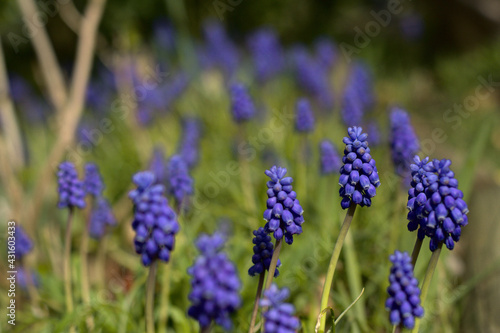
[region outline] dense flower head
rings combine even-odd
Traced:
[[[409,178],[410,170],[409,166],[414,155],[419,151],[420,147],[419,141],[411,124],[409,115],[406,111],[397,107],[393,107],[390,116],[391,124],[390,142],[392,160],[395,167],[396,173],[403,177]]]
[[[323,37],[316,41],[314,46],[316,59],[324,68],[329,69],[334,65],[337,60],[338,56],[338,52],[335,44],[332,40]]]
[[[213,321],[227,330],[231,328],[232,322],[229,316],[241,306],[241,299],[239,295],[241,284],[235,266],[229,259],[225,253],[221,251],[225,242],[224,236],[219,233],[215,233],[211,236],[205,234],[201,235],[196,242],[196,246],[200,252],[193,266],[188,269],[188,274],[192,277],[191,284],[191,291],[188,297],[192,304],[188,311],[188,315],[196,319],[203,328],[208,327]]]
[[[15,255],[16,259],[20,260],[25,255],[30,252],[33,248],[33,243],[32,241],[21,226],[17,225],[15,228],[15,235],[14,233],[15,241]]]
[[[417,154],[413,159],[414,163],[410,165],[411,177],[410,188],[408,192],[408,202],[407,206],[409,210],[407,217],[408,221],[409,221],[407,226],[409,231],[414,231],[418,229],[418,237],[422,240],[425,236],[426,217],[425,206],[427,199],[423,182],[423,180],[425,173],[424,166],[429,163],[429,158],[427,157],[422,160]],[[418,227],[422,225],[422,229]]]
[[[206,21],[203,26],[203,34],[205,41],[205,45],[202,51],[204,64],[207,67],[217,67],[223,70],[224,73],[229,76],[233,75],[237,70],[239,63],[239,54],[236,46],[229,38],[224,27],[216,21]]]
[[[263,316],[265,320],[264,329],[266,333],[290,333],[297,332],[300,326],[300,322],[298,318],[294,316],[295,310],[293,305],[285,302],[291,292],[286,288],[279,289],[276,284],[272,284],[270,288],[264,291],[264,296],[260,302],[260,307],[266,307],[267,311],[263,312]]]
[[[90,236],[95,239],[99,239],[103,237],[107,226],[115,226],[117,222],[110,205],[108,201],[102,197],[97,200],[95,205],[94,205],[90,216],[89,231]]]
[[[252,261],[253,265],[248,271],[249,276],[254,276],[257,274],[261,274],[265,270],[269,270],[269,268],[274,250],[274,247],[270,237],[267,233],[264,228],[261,227],[256,230],[252,231],[254,236],[253,241],[254,246],[253,249],[254,254],[252,257]],[[279,273],[278,269],[276,269],[273,277],[277,277]],[[277,268],[281,266],[281,262],[278,258]]]
[[[84,188],[86,193],[96,198],[101,196],[104,189],[104,185],[101,174],[100,175],[99,169],[97,165],[93,163],[86,163],[85,167]]]
[[[285,177],[288,169],[280,167],[274,166],[269,170],[265,170],[265,174],[272,179],[266,183],[268,199],[267,202],[267,208],[264,214],[264,218],[267,222],[264,228],[267,233],[273,233],[275,240],[281,240],[284,236],[287,244],[293,244],[293,235],[297,235],[302,233],[302,225],[304,221],[302,205],[301,207],[295,191],[293,191],[292,185],[293,179],[290,177]]]
[[[248,45],[253,59],[255,70],[255,74],[258,81],[263,82],[269,80],[281,71],[285,65],[283,51],[275,31],[269,28],[264,28],[253,33],[248,40]]]
[[[370,73],[367,67],[362,63],[356,62],[352,67],[342,99],[341,113],[344,123],[349,126],[353,126],[362,123],[364,115],[374,104],[374,97],[372,81]]]
[[[197,163],[199,159],[199,143],[201,135],[200,123],[198,119],[193,118],[189,118],[184,120],[183,125],[183,137],[180,143],[178,151],[190,169],[194,167]]]
[[[458,189],[458,182],[455,178],[454,172],[450,170],[451,161],[446,159],[439,160],[435,159],[425,164],[420,166],[420,183],[415,182],[415,186],[409,192],[409,196],[408,207],[410,211],[408,218],[410,221],[408,225],[409,230],[415,230],[419,222],[419,231],[418,235],[421,240],[427,235],[430,239],[429,248],[434,252],[439,246],[443,242],[450,251],[454,248],[455,242],[459,241],[461,234],[461,228],[468,224],[467,214],[469,211],[467,205],[463,199],[463,192]],[[412,170],[418,167],[412,164]]]
[[[240,123],[247,121],[251,119],[255,116],[256,111],[254,103],[245,86],[239,83],[235,83],[230,86],[231,106],[232,115],[235,122]]]
[[[154,173],[157,183],[161,184],[166,185],[168,180],[167,165],[163,148],[158,146],[154,148],[152,156],[149,165],[149,170]]]
[[[148,170],[134,174],[133,181],[137,188],[129,192],[129,198],[134,202],[134,219],[132,223],[132,227],[136,233],[134,240],[135,249],[137,253],[141,255],[142,262],[144,266],[149,266],[154,260],[159,259],[165,262],[169,261],[171,252],[174,248],[175,240],[175,234],[179,231],[179,227],[176,214],[169,205],[164,193],[166,188],[160,184],[156,184],[156,179],[154,174]]]
[[[311,106],[308,100],[304,98],[297,100],[296,106],[296,110],[295,127],[298,132],[313,132],[315,125],[315,121],[314,114],[311,108]]]
[[[320,163],[321,173],[324,175],[335,173],[339,173],[338,172],[341,166],[341,160],[336,148],[333,143],[329,140],[325,139],[326,140],[321,141],[319,146],[320,148]]]
[[[375,160],[371,157],[367,139],[367,134],[362,132],[362,127],[348,127],[348,137],[344,137],[343,141],[346,145],[342,161],[344,164],[340,169],[340,174],[339,183],[341,187],[339,191],[340,196],[343,198],[341,204],[342,208],[347,209],[352,203],[362,206],[371,206],[371,200],[376,194],[376,189],[380,184],[378,173]]]
[[[175,155],[170,158],[168,165],[169,192],[179,203],[186,197],[193,194],[193,180],[189,174],[189,170],[186,163],[180,155]]]
[[[390,284],[387,290],[389,296],[385,304],[386,309],[390,312],[389,318],[392,325],[398,325],[402,323],[407,329],[412,329],[415,324],[415,317],[419,318],[423,316],[424,310],[420,303],[420,290],[418,286],[418,281],[413,275],[413,267],[411,263],[411,259],[408,253],[396,251],[389,257],[392,264],[389,277]]]
[[[85,193],[83,181],[79,180],[77,172],[74,165],[70,162],[66,161],[59,164],[59,169],[57,174],[58,178],[58,187],[59,197],[58,208],[70,208],[77,207],[81,209],[85,208]]]

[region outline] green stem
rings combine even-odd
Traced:
[[[99,291],[103,290],[105,287],[105,272],[106,250],[106,243],[107,245],[106,238],[108,237],[103,237],[101,241],[100,242],[98,249],[96,263],[96,269],[97,283]]]
[[[209,333],[211,331],[211,327],[210,325],[205,327],[200,327],[200,333]]]
[[[432,278],[439,259],[442,248],[443,243],[441,242],[436,250],[432,254],[424,278],[422,285],[421,292],[421,305],[423,306],[426,299]],[[421,320],[416,318],[415,326],[412,331],[414,333],[418,333]]]
[[[357,205],[352,203],[351,204],[347,212],[335,245],[329,265],[323,289],[321,300],[320,312],[327,308],[328,304],[329,296],[337,263],[339,258],[342,247],[351,223]],[[326,325],[326,316],[322,316],[320,324],[319,333],[324,333]]]
[[[401,324],[393,326],[393,331],[391,332],[396,333],[401,333],[402,331],[402,325]]]
[[[282,239],[276,241],[275,247],[271,261],[269,268],[265,286],[265,290],[269,289],[272,283],[273,278],[276,270],[277,263],[282,245]]]
[[[411,257],[413,269],[415,269],[415,266],[422,246],[423,240],[419,239],[418,235],[416,239],[416,240],[412,253]]]
[[[258,286],[255,298],[254,305],[249,329],[249,333],[253,333],[255,329],[256,328],[254,328],[258,312],[260,298],[261,298],[262,291],[263,287],[265,274],[265,270],[260,274],[259,279]]]
[[[155,333],[154,322],[154,294],[156,281],[157,263],[156,259],[151,265],[149,269],[149,273],[147,282],[146,303],[146,333]]]
[[[167,323],[168,319],[169,305],[170,280],[170,271],[171,265],[166,265],[163,273],[160,277],[161,281],[161,294],[159,314],[159,332],[166,332]]]
[[[72,206],[69,211],[66,228],[65,239],[64,260],[63,267],[64,283],[65,289],[66,307],[68,312],[71,313],[73,312],[73,301],[71,283],[71,261],[70,257],[71,253],[71,234],[73,215],[74,212]]]
[[[89,237],[90,215],[90,211],[87,209],[86,214],[87,224],[83,231],[82,240],[80,251],[81,271],[81,279],[82,297],[83,301],[86,306],[90,306],[90,291],[88,265],[88,249]],[[87,325],[90,331],[92,331],[94,324],[93,319],[90,313],[87,319]]]

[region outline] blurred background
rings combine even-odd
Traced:
[[[133,250],[132,206],[127,197],[133,173],[150,168],[155,149],[167,158],[182,151],[186,120],[195,119],[200,128],[199,159],[191,171],[196,190],[181,224],[187,235],[178,243],[170,275],[171,303],[165,319],[166,332],[189,332],[195,330],[195,321],[186,318],[189,278],[185,273],[197,253],[192,243],[199,232],[213,232],[220,224],[229,225],[231,237],[226,248],[242,277],[244,306],[234,318],[236,331],[245,332],[257,282],[245,274],[251,263],[251,230],[262,224],[266,181],[263,171],[277,162],[288,168],[305,208],[304,234],[283,251],[281,286],[289,287],[305,332],[312,332],[329,255],[310,254],[309,244],[319,247],[318,253],[332,251],[342,216],[336,176],[320,175],[318,143],[324,138],[332,140],[341,154],[349,118],[341,102],[351,69],[359,65],[367,73],[365,93],[374,97],[359,119],[370,130],[382,184],[372,208],[359,209],[351,231],[352,239],[335,279],[333,297],[337,316],[365,288],[363,297],[341,322],[340,332],[384,332],[391,329],[383,306],[388,270],[387,255],[397,249],[411,251],[415,235],[406,231],[405,186],[390,163],[389,108],[397,105],[408,111],[420,143],[420,156],[450,159],[470,208],[469,223],[454,251],[444,251],[434,278],[422,329],[426,332],[500,332],[500,244],[500,119],[500,3],[492,0],[400,1],[266,1],[262,0],[154,1],[13,0],[0,2],[1,62],[0,67],[2,149],[1,160],[0,217],[17,220],[34,240],[34,250],[25,263],[39,278],[38,312],[34,310],[27,292],[22,294],[15,332],[65,332],[69,321],[85,321],[86,315],[68,317],[64,312],[59,255],[61,251],[66,214],[57,209],[56,166],[64,159],[74,162],[82,175],[85,162],[98,163],[106,184],[105,195],[112,205],[118,223],[106,237],[106,250],[98,251],[104,241],[91,241],[89,247],[92,293],[90,312],[95,313],[96,332],[139,332],[143,326],[143,287],[146,272]],[[232,121],[228,85],[241,81],[248,89],[257,109],[257,117],[242,130]],[[317,120],[315,131],[304,137],[294,132],[293,115],[297,98],[310,97]],[[213,194],[211,187],[232,160],[242,164],[242,155],[247,164],[246,177],[233,176]],[[81,216],[73,231],[75,274],[78,270],[80,236],[85,225]],[[102,283],[92,268],[99,255],[105,257],[106,269]],[[276,117],[286,127],[264,139],[262,133]],[[422,279],[429,254],[426,250],[416,267],[417,278]],[[325,72],[330,89],[326,93],[317,81]],[[258,54],[272,54],[259,71]],[[254,148],[255,156],[242,150],[242,143]],[[244,188],[251,187],[250,200]]]

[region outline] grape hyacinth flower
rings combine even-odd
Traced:
[[[408,202],[407,207],[409,210],[407,217],[408,221],[409,221],[407,226],[409,231],[414,231],[418,229],[418,238],[422,241],[425,237],[425,229],[427,217],[426,218],[425,206],[427,199],[423,182],[423,178],[425,174],[424,166],[428,164],[429,158],[427,157],[421,161],[417,155],[413,158],[414,163],[410,165],[411,175],[412,179],[410,185],[411,187],[408,192]],[[419,226],[423,226],[420,229]]]
[[[391,128],[390,143],[392,160],[397,174],[403,177],[409,178],[410,170],[409,166],[413,157],[419,151],[420,147],[419,141],[411,124],[409,115],[406,111],[397,107],[392,108],[390,119],[391,121]]]
[[[260,302],[261,307],[267,308],[267,311],[263,312],[263,316],[265,320],[264,329],[266,333],[291,333],[295,332],[299,329],[300,323],[299,319],[294,316],[295,310],[294,306],[292,304],[283,302],[288,298],[290,293],[288,289],[286,288],[279,289],[276,284],[272,284],[270,288],[264,291],[264,297]]]
[[[133,182],[138,187],[129,193],[129,198],[134,202],[134,218],[132,226],[136,234],[134,241],[136,252],[141,255],[142,262],[144,266],[149,266],[157,259],[165,262],[169,262],[171,250],[173,252],[175,241],[175,236],[179,230],[179,226],[176,214],[169,205],[168,201],[164,195],[165,189],[163,185],[159,184],[155,184],[156,180],[155,175],[149,171],[136,173],[133,177]]]
[[[264,228],[261,227],[256,230],[252,231],[254,236],[253,241],[254,246],[253,249],[254,254],[252,257],[252,263],[254,264],[248,271],[248,275],[253,276],[263,273],[265,270],[269,270],[269,268],[274,250],[274,246],[271,240],[271,238],[266,232]],[[273,277],[277,277],[279,273],[278,269],[276,269]],[[282,266],[280,261],[278,258],[277,267]]]
[[[334,42],[327,38],[323,37],[316,41],[314,46],[316,59],[322,66],[328,70],[332,68],[335,63],[336,63],[338,56],[337,48]]]
[[[254,104],[246,88],[242,84],[236,83],[231,85],[230,89],[231,101],[231,107],[233,118],[236,123],[241,123],[249,120],[254,117],[256,112]]]
[[[272,179],[266,183],[268,188],[267,193],[268,197],[267,204],[267,208],[264,214],[264,218],[267,222],[264,228],[267,233],[273,233],[275,240],[281,240],[284,236],[287,244],[293,244],[293,235],[297,235],[302,233],[302,224],[304,223],[303,210],[297,198],[297,194],[293,190],[292,185],[293,179],[290,177],[285,177],[288,169],[280,167],[274,166],[269,170],[265,170],[265,174]]]
[[[188,196],[193,194],[193,180],[189,174],[189,170],[185,162],[180,155],[173,155],[168,164],[169,192],[176,200],[179,204]]]
[[[57,174],[58,178],[59,192],[59,197],[58,208],[71,208],[76,207],[82,209],[85,207],[85,193],[84,186],[82,181],[78,179],[78,175],[76,170],[74,166],[71,162],[62,162],[59,166],[59,170]]]
[[[183,125],[183,137],[181,141],[178,149],[179,153],[187,164],[188,168],[192,169],[198,163],[199,157],[199,143],[201,135],[200,123],[199,120],[193,118],[189,118],[184,120]]]
[[[320,104],[324,108],[332,108],[334,103],[332,89],[329,80],[328,73],[321,64],[306,53],[301,52],[295,55],[295,69],[296,79],[300,87],[312,95]]]
[[[421,305],[420,294],[420,290],[418,286],[418,281],[413,275],[413,267],[410,256],[405,252],[394,251],[396,252],[389,257],[392,264],[389,277],[390,285],[387,290],[389,296],[385,304],[386,309],[390,312],[389,318],[392,325],[403,325],[410,330],[415,326],[415,317],[421,318],[425,312]]]
[[[208,21],[203,24],[203,34],[206,44],[202,53],[205,61],[205,66],[215,66],[223,70],[226,76],[231,77],[237,70],[239,63],[239,54],[236,46],[227,35],[225,28],[219,23],[215,21]]]
[[[22,227],[18,225],[18,226],[15,227],[15,256],[17,260],[21,260],[23,257],[33,249],[33,243]]]
[[[86,193],[96,198],[101,196],[104,189],[104,184],[98,168],[96,164],[92,163],[86,163],[85,167],[84,188]]]
[[[31,284],[37,289],[40,285],[40,281],[39,276],[35,272],[31,271],[27,268],[21,266],[17,268],[16,281],[17,284],[19,284],[20,288],[25,291],[28,291],[29,287],[29,283],[33,283]],[[28,281],[28,278],[32,279],[30,280],[32,281]]]
[[[98,239],[102,238],[105,232],[107,226],[115,226],[117,222],[114,216],[110,205],[108,201],[104,198],[100,197],[97,201],[91,213],[90,218],[89,233],[92,238]]]
[[[191,284],[192,289],[188,297],[192,304],[188,310],[188,315],[196,319],[199,323],[202,329],[209,327],[212,321],[221,326],[226,330],[230,330],[232,326],[230,315],[238,309],[241,305],[241,299],[239,295],[241,284],[235,266],[229,259],[225,253],[221,251],[224,245],[225,241],[224,237],[219,233],[214,233],[212,236],[204,234],[199,237],[196,242],[196,246],[200,253],[193,266],[188,269],[188,274],[192,277]]]
[[[248,44],[253,60],[256,78],[260,82],[264,82],[272,78],[280,72],[284,67],[284,57],[281,45],[275,31],[269,28],[264,28],[253,33],[248,40]]]
[[[352,203],[357,205],[370,207],[372,198],[376,195],[376,188],[380,186],[380,182],[375,161],[371,156],[367,140],[367,134],[362,132],[362,127],[348,127],[348,137],[344,137],[343,141],[346,145],[344,152],[344,156],[342,159],[343,165],[340,170],[341,174],[339,180],[340,188],[339,193],[342,198],[341,205],[343,209],[347,209]]]
[[[149,170],[154,173],[157,183],[160,184],[166,185],[168,181],[167,165],[164,153],[162,148],[158,146],[159,147],[155,147],[149,165]]]
[[[314,115],[308,100],[304,98],[301,99],[296,102],[296,112],[295,129],[299,132],[312,132],[315,126],[315,122]]]
[[[339,169],[341,166],[341,160],[338,154],[337,150],[334,145],[330,140],[324,139],[320,144],[320,161],[321,173],[324,175],[335,173],[338,173]]]
[[[362,123],[364,115],[374,104],[374,97],[372,81],[370,73],[366,65],[360,62],[356,62],[353,66],[346,85],[342,100],[341,113],[344,123],[349,126],[353,126]]]

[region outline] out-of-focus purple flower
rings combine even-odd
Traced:
[[[155,21],[153,25],[154,35],[154,39],[158,45],[158,46],[167,51],[171,51],[174,50],[176,43],[175,32],[174,28],[171,23],[164,19],[160,19]]]
[[[334,145],[330,140],[324,139],[326,140],[321,141],[320,146],[319,144],[320,150],[320,161],[321,173],[324,175],[335,173],[338,173],[341,166],[341,159],[339,155],[337,150]]]
[[[255,116],[256,112],[255,106],[246,88],[241,83],[235,83],[230,86],[231,108],[233,118],[235,122],[240,123],[247,121],[251,119]]]
[[[225,253],[221,252],[225,242],[224,238],[220,233],[216,233],[211,236],[204,234],[197,239],[196,246],[200,253],[193,266],[188,269],[188,274],[192,277],[191,284],[191,291],[188,297],[192,304],[188,310],[188,315],[196,319],[202,328],[208,327],[212,321],[221,326],[226,330],[230,330],[232,326],[230,315],[238,309],[241,305],[241,299],[239,295],[239,291],[241,287],[241,283],[234,264],[230,261]]]
[[[223,70],[226,75],[230,77],[236,72],[239,64],[239,56],[237,48],[227,35],[224,27],[219,23],[215,21],[207,21],[203,26],[203,35],[206,43],[203,51],[205,60],[205,65],[218,67]]]
[[[331,69],[336,62],[338,57],[337,47],[333,41],[329,38],[323,37],[316,41],[314,46],[316,59],[327,70]]]
[[[105,187],[100,173],[97,165],[93,163],[86,163],[85,167],[84,188],[86,193],[96,198],[102,196],[103,191]]]
[[[425,27],[424,21],[421,15],[417,12],[413,12],[406,15],[402,16],[399,22],[400,28],[402,34],[407,40],[412,41],[418,40],[422,37]]]
[[[15,234],[14,233],[15,243],[14,249],[16,260],[20,260],[28,253],[33,249],[33,243],[32,241],[21,226],[17,225],[14,230]],[[9,247],[9,252],[11,252],[11,250]]]
[[[382,140],[379,126],[376,121],[369,121],[366,127],[366,133],[368,134],[370,146],[374,147],[380,144]]]
[[[406,328],[411,329],[415,326],[415,317],[423,317],[424,310],[420,303],[420,290],[418,286],[418,281],[413,274],[413,267],[411,263],[411,259],[407,252],[403,252],[395,251],[395,253],[389,257],[392,264],[389,277],[390,284],[387,290],[389,296],[385,304],[386,309],[390,312],[389,318],[392,325],[398,325],[402,323]]]
[[[83,181],[79,180],[77,172],[74,165],[70,162],[66,161],[59,164],[59,170],[57,174],[58,178],[58,187],[59,197],[58,208],[70,208],[76,207],[82,209],[85,207],[85,193]]]
[[[300,326],[300,321],[295,315],[294,317],[295,309],[293,305],[285,302],[291,292],[286,288],[279,289],[276,284],[272,284],[270,288],[264,291],[264,296],[259,305],[268,309],[262,314],[265,319],[264,330],[268,333],[290,333],[297,332]]]
[[[266,269],[268,272],[274,250],[274,246],[271,240],[271,238],[267,233],[264,228],[261,227],[256,230],[252,231],[254,236],[253,241],[254,246],[253,249],[254,254],[252,257],[252,261],[253,265],[248,271],[249,276],[254,276],[257,274],[261,274]],[[276,269],[274,275],[275,278],[279,275],[279,271],[280,270]],[[277,268],[281,266],[281,262],[279,258],[276,266]]]
[[[328,71],[326,71],[322,64],[321,64],[307,54],[300,53],[295,55],[295,72],[297,81],[300,87],[312,95],[319,102],[322,107],[327,108],[333,107],[334,100],[333,99],[333,90],[329,81]]]
[[[166,188],[160,184],[155,184],[156,181],[154,173],[148,171],[136,173],[133,177],[133,181],[137,188],[129,192],[129,198],[134,202],[134,219],[131,225],[136,233],[134,243],[136,252],[141,255],[141,259],[144,266],[149,266],[153,261],[158,259],[168,263],[175,244],[175,235],[179,232],[179,227],[176,214],[169,205],[164,193]]]
[[[108,201],[102,197],[97,199],[96,203],[93,207],[90,217],[89,233],[91,237],[95,239],[99,239],[103,237],[105,233],[107,226],[116,226],[116,219],[113,213],[110,205]]]
[[[20,287],[22,290],[27,291],[28,289],[28,276],[31,275],[31,282],[34,287],[38,288],[40,285],[40,280],[38,274],[32,271],[30,271],[26,268],[21,266],[17,268],[16,281],[16,282]]]
[[[282,71],[285,63],[283,51],[279,41],[279,39],[274,30],[267,28],[266,28],[255,31],[248,39],[248,44],[253,60],[256,78],[260,82],[264,82],[272,78]]]
[[[30,123],[38,123],[43,122],[47,119],[51,112],[51,110],[44,100],[38,96],[29,84],[21,77],[17,75],[12,75],[9,79],[9,91],[12,99],[17,108],[22,111],[19,113]]]
[[[193,195],[193,180],[189,174],[189,170],[186,163],[180,155],[175,155],[170,158],[168,165],[168,177],[169,187],[168,185],[169,192],[176,200],[179,204],[188,196]]]
[[[339,180],[340,188],[339,193],[342,198],[341,205],[343,209],[347,209],[352,203],[357,205],[371,207],[371,200],[376,194],[376,188],[380,186],[380,182],[375,161],[371,156],[367,140],[368,137],[366,133],[362,133],[362,127],[348,127],[348,137],[344,137],[343,141],[346,145],[344,152],[344,156],[342,159],[343,165],[340,170],[341,174]]]
[[[410,165],[413,158],[420,148],[419,142],[412,125],[411,124],[409,115],[405,110],[395,107],[391,111],[390,119],[391,121],[391,128],[390,143],[392,160],[397,174],[408,179],[410,175]]]
[[[199,120],[194,118],[186,118],[183,123],[183,137],[181,141],[178,149],[179,153],[182,157],[190,169],[194,167],[198,163],[199,157],[199,143],[201,135],[201,131],[200,124]]]
[[[372,80],[370,72],[367,66],[363,63],[358,61],[352,66],[351,70],[342,99],[341,113],[344,123],[348,126],[353,126],[363,123],[363,118],[366,112],[372,108],[374,103],[374,96]]]
[[[295,127],[298,132],[313,132],[315,125],[315,121],[314,114],[311,108],[311,106],[308,100],[304,98],[301,99],[296,102],[296,110]]]
[[[285,177],[288,169],[280,167],[274,166],[269,170],[265,170],[265,174],[272,179],[266,183],[268,199],[267,202],[267,208],[263,216],[267,222],[264,228],[267,233],[273,233],[275,240],[281,240],[284,236],[287,244],[293,244],[293,235],[298,235],[302,233],[302,229],[301,225],[304,223],[303,210],[297,198],[297,194],[293,190],[292,185],[293,179],[290,177]]]
[[[165,185],[168,183],[168,177],[167,164],[163,150],[160,146],[156,146],[153,151],[152,157],[149,164],[149,170],[154,173],[157,183]]]

